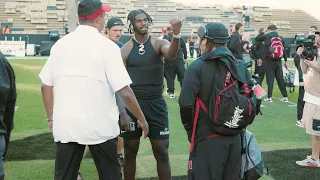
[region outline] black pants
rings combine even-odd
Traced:
[[[195,48],[196,54],[197,52],[197,57],[198,57],[202,56],[200,54],[200,49],[199,48]]]
[[[299,89],[299,94],[297,104],[297,120],[301,120],[303,116],[303,111],[305,102],[303,101],[305,90],[304,91],[304,86],[300,86]]]
[[[220,136],[212,138],[206,139],[202,141],[196,143],[195,150],[194,152],[190,153],[190,157],[188,167],[188,180],[234,180],[239,179],[241,164],[241,139],[239,134],[235,136]]]
[[[264,79],[266,72],[266,65],[265,61],[262,62],[264,63],[260,66],[257,65],[257,61],[255,61],[255,68],[254,75],[258,75],[261,79],[261,84],[260,84],[261,86]]]
[[[194,55],[194,46],[190,46],[189,49],[190,55],[192,59]]]
[[[167,92],[170,93],[174,93],[175,88],[174,87],[174,81],[177,74],[178,78],[179,83],[180,81],[180,86],[182,86],[185,70],[184,60],[182,59],[177,59],[175,60],[167,60],[164,66],[164,75],[166,79],[167,83],[167,88],[168,88]]]
[[[0,180],[2,180],[3,179],[5,174],[4,167],[4,157],[6,149],[6,144],[5,135],[0,135]]]
[[[268,87],[268,98],[272,97],[273,90],[274,84],[274,79],[276,79],[278,84],[278,86],[283,97],[288,97],[287,91],[285,85],[283,77],[282,65],[281,61],[277,61],[269,59],[267,59],[266,62],[266,76]]]
[[[119,162],[117,156],[117,138],[110,140],[103,143],[95,145],[89,145],[90,151],[95,163],[99,176],[99,180],[121,180],[121,171]],[[77,143],[59,143],[58,141],[56,149],[55,176],[54,180],[76,180],[77,178],[80,165],[85,147],[85,145],[81,145]]]

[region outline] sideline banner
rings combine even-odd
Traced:
[[[25,57],[25,41],[0,41],[0,51],[6,56],[12,56],[21,57]]]

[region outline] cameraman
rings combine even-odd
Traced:
[[[319,161],[320,145],[320,86],[319,82],[320,78],[320,73],[319,60],[315,57],[313,60],[309,59],[301,59],[300,63],[302,71],[306,76],[305,81],[305,93],[304,98],[305,104],[302,121],[302,125],[306,128],[306,133],[311,135],[312,139],[312,155],[301,161],[296,161],[296,165],[297,164],[301,166],[316,167],[320,167]],[[319,56],[319,51],[318,54]]]
[[[303,100],[304,95],[305,91],[304,89],[303,74],[300,64],[301,57],[300,57],[303,51],[303,47],[298,47],[297,52],[296,50],[296,54],[294,57],[294,63],[298,71],[299,77],[299,91],[297,105],[297,119],[296,126],[300,127],[304,127],[302,125],[302,119],[304,106],[305,102]]]

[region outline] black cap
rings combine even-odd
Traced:
[[[207,34],[208,38],[213,40],[215,44],[216,43],[223,44],[228,42],[229,40],[229,36],[228,29],[221,23],[209,23],[205,26],[207,30]]]
[[[124,24],[120,18],[116,17],[114,17],[110,18],[107,22],[106,27],[109,28],[110,28],[114,26],[123,26]]]
[[[274,24],[268,26],[268,30],[277,30],[277,29],[276,25],[272,25]]]

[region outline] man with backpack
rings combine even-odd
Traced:
[[[268,97],[264,100],[268,102],[273,102],[272,99],[272,95],[274,83],[274,79],[276,78],[279,88],[283,97],[281,100],[283,102],[288,102],[288,96],[286,88],[283,77],[282,63],[281,61],[282,57],[284,58],[285,62],[285,67],[287,67],[286,62],[287,62],[287,58],[285,48],[285,44],[283,40],[276,31],[277,27],[274,25],[269,25],[267,29],[265,29],[263,33],[261,33],[256,37],[256,41],[264,41],[266,46],[268,47],[267,52],[265,56],[266,62],[266,76],[268,87]]]
[[[199,28],[198,33],[200,38],[199,47],[204,54],[190,65],[186,71],[179,100],[181,119],[188,136],[190,143],[190,158],[188,164],[188,176],[189,180],[234,179],[239,179],[240,170],[241,148],[241,139],[240,134],[246,126],[252,122],[256,114],[256,100],[252,92],[253,83],[249,72],[242,61],[236,60],[232,54],[225,46],[229,39],[228,30],[222,23],[210,23]]]

